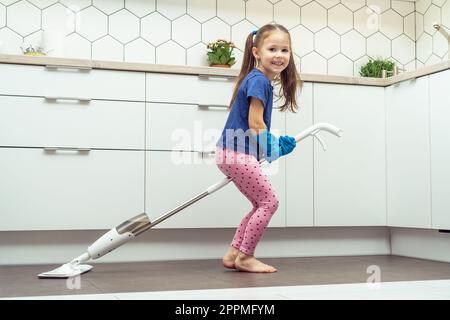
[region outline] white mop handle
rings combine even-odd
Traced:
[[[295,140],[298,142],[302,140],[311,135],[315,135],[317,133],[321,130],[323,130],[340,137],[342,136],[342,129],[327,123],[318,123],[314,125],[301,132],[295,136]]]
[[[330,124],[326,123],[318,123],[301,132],[295,136],[296,141],[298,142],[302,140],[311,135],[315,135],[317,133],[322,130],[329,132],[339,137],[342,135],[342,130]],[[225,186],[232,181],[232,178],[226,177],[221,181],[213,185],[206,190],[209,195]],[[264,162],[266,159],[261,159],[260,163]]]
[[[209,194],[211,194],[216,191],[227,185],[228,183],[232,181],[232,178],[228,177],[226,177],[221,181],[213,185],[208,188],[207,188],[206,192]]]

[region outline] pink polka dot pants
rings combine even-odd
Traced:
[[[254,156],[236,152],[231,150],[218,148],[216,154],[216,162],[220,170],[227,176],[233,178],[233,182],[242,194],[243,193],[253,206],[252,210],[245,216],[237,230],[231,244],[233,247],[248,255],[253,255],[256,247],[269,223],[271,218],[277,209],[279,202],[274,190],[270,183],[269,179],[262,171],[259,163]]]

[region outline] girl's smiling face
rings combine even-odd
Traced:
[[[288,66],[290,58],[291,50],[289,38],[288,34],[282,31],[276,30],[263,40],[263,44],[259,48],[255,47],[252,48],[253,55],[258,62],[257,68],[261,71],[271,80],[272,80]]]

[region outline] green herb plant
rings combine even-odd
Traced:
[[[377,59],[369,59],[369,60],[366,64],[362,65],[359,72],[360,76],[365,77],[382,78],[382,71],[384,70],[389,71],[393,71],[395,64],[396,63],[387,59],[379,58],[375,58]],[[387,76],[393,75],[388,72]]]

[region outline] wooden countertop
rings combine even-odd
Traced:
[[[163,73],[186,74],[214,76],[236,77],[240,71],[236,69],[217,68],[211,67],[151,64],[141,63],[77,59],[38,56],[10,55],[0,54],[0,63],[57,66],[93,69],[98,69],[149,72]],[[424,76],[445,70],[450,69],[450,60],[433,65],[420,68],[416,70],[402,73],[396,76],[390,77],[385,79],[327,75],[301,73],[301,79],[306,82],[345,84],[363,85],[372,86],[380,86],[385,87],[399,82]]]

